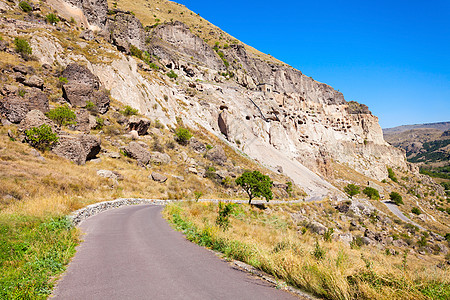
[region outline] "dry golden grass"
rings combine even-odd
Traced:
[[[308,232],[304,234],[300,233],[287,212],[305,208],[308,204],[276,206],[271,206],[272,212],[268,214],[246,205],[237,206],[231,220],[231,228],[224,232],[215,225],[217,214],[217,206],[210,203],[184,203],[168,206],[165,211],[165,216],[177,225],[183,228],[176,215],[196,226],[197,232],[207,240],[208,235],[213,242],[212,248],[223,251],[226,255],[246,262],[279,278],[286,280],[289,284],[299,287],[316,295],[328,299],[428,299],[418,290],[427,287],[434,287],[437,282],[443,284],[437,290],[449,296],[450,273],[448,269],[440,269],[435,266],[438,259],[432,257],[425,260],[419,259],[412,255],[407,256],[405,269],[402,255],[388,256],[376,248],[368,247],[353,249],[340,242],[325,242],[317,235]],[[324,252],[324,259],[318,259],[315,255],[317,241]],[[446,298],[433,297],[440,300]]]

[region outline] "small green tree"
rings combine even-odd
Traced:
[[[366,187],[363,191],[364,194],[368,197],[373,200],[377,200],[380,199],[379,191],[374,188],[370,187]]]
[[[128,116],[137,115],[138,111],[137,109],[133,109],[132,107],[127,105],[128,106],[125,106],[123,111],[121,113],[126,116]]]
[[[188,141],[192,138],[192,135],[188,129],[182,127],[178,127],[175,132],[176,136],[175,138],[178,143],[182,145],[186,145]]]
[[[413,213],[417,215],[420,215],[421,213],[420,209],[416,207],[413,207],[411,211]]]
[[[23,56],[28,56],[32,54],[32,49],[29,44],[25,39],[17,38],[15,38],[14,43],[16,52],[20,53]]]
[[[399,193],[395,192],[391,192],[390,195],[389,194],[391,200],[397,205],[404,204],[403,199],[402,201],[402,197]]]
[[[273,196],[271,188],[273,183],[269,176],[261,174],[259,171],[255,171],[251,172],[247,171],[240,176],[235,180],[236,184],[242,187],[249,197],[249,204],[251,204],[251,200],[256,197],[264,197],[268,201],[273,199]]]
[[[179,76],[172,70],[169,72],[165,74],[170,78],[175,79]]]
[[[397,179],[393,170],[391,169],[393,168],[387,168],[388,173],[388,177],[394,182],[398,183],[398,179]]]
[[[354,184],[349,184],[344,188],[345,194],[346,192],[350,199],[351,198],[356,195],[360,193],[360,188]]]
[[[64,105],[51,110],[47,113],[46,112],[47,117],[51,119],[56,122],[59,126],[65,126],[73,124],[76,124],[75,120],[76,118],[76,114],[66,105]]]
[[[50,126],[44,123],[43,125],[26,130],[25,131],[25,140],[33,147],[43,151],[50,149],[59,139]]]
[[[46,19],[48,23],[53,24],[57,24],[60,20],[54,13],[50,13],[46,15]]]
[[[31,6],[28,2],[24,1],[20,1],[22,2],[19,2],[19,7],[23,10],[21,11],[28,12],[32,11],[32,7]]]
[[[219,204],[218,208],[219,208],[215,223],[224,231],[228,230],[230,221],[229,220],[229,216],[232,212],[233,208],[233,204],[229,203],[225,204],[221,202],[219,202]]]

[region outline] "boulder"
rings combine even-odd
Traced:
[[[45,113],[49,111],[49,104],[47,96],[41,91],[37,89],[32,89],[27,92],[25,97],[22,97],[14,95],[9,95],[0,100],[0,115],[6,118],[9,122],[19,124],[29,111],[36,109],[40,110]]]
[[[151,152],[151,162],[158,165],[170,163],[171,159],[169,155],[165,153],[155,152]]]
[[[93,89],[98,90],[100,87],[100,82],[99,78],[92,73],[89,69],[76,63],[73,63],[68,65],[61,75],[68,80],[68,84],[78,83],[83,84]]]
[[[94,91],[93,93],[93,97],[92,101],[95,105],[97,110],[100,114],[104,114],[109,110],[110,104],[110,98],[106,92],[107,91],[101,90],[97,91]]]
[[[33,75],[22,83],[26,86],[37,88],[42,90],[44,86],[44,80],[41,78],[35,75]]]
[[[225,152],[221,146],[217,146],[207,152],[206,157],[208,159],[218,164],[219,165],[225,165],[223,164],[227,161],[227,157],[225,153]]]
[[[320,235],[326,234],[324,233],[329,229],[322,224],[316,221],[311,221],[307,226],[307,228],[311,230],[313,232]]]
[[[130,144],[124,148],[125,153],[132,158],[145,165],[146,165],[150,162],[152,157],[151,153],[138,143],[136,142],[130,142]]]
[[[136,116],[131,116],[128,123],[128,130],[135,130],[137,131],[139,135],[143,135],[147,134],[147,132],[151,124],[150,120]]]
[[[163,183],[167,181],[168,177],[164,175],[159,173],[153,172],[150,177],[151,177],[151,179],[157,182]]]
[[[100,152],[101,148],[100,144],[101,144],[100,138],[92,135],[80,134],[82,135],[65,135],[59,136],[59,140],[56,146],[51,150],[56,154],[61,157],[69,159],[77,164],[82,165],[88,160],[95,158],[98,153]]]
[[[6,96],[12,94],[17,94],[19,89],[17,86],[13,85],[6,84],[1,88],[0,93],[1,95]]]
[[[222,110],[224,111],[221,111],[218,117],[218,125],[221,132],[228,140],[229,133],[228,118],[228,113],[226,110]]]
[[[194,137],[190,139],[189,144],[190,148],[192,148],[195,152],[202,153],[206,151],[206,146],[195,138]]]
[[[96,126],[96,124],[91,124],[90,115],[90,114],[87,110],[83,109],[79,109],[81,110],[76,111],[76,124],[75,129],[81,131],[88,133],[92,128]]]
[[[67,101],[74,106],[82,107],[86,107],[86,102],[90,101],[93,102],[93,94],[94,90],[90,85],[83,83],[72,83],[63,85],[63,98]]]
[[[198,174],[198,170],[196,168],[190,167],[189,169],[188,167],[188,172],[194,174]]]
[[[51,126],[54,131],[57,131],[57,126],[39,110],[30,110],[26,115],[24,119],[20,122],[19,127],[20,130],[23,131],[30,129],[34,127],[38,127],[44,124]]]
[[[16,65],[13,67],[13,71],[19,73],[24,74],[22,75],[27,75],[30,70],[24,65],[20,64],[21,65]]]
[[[98,170],[97,173],[98,176],[106,178],[109,178],[117,181],[118,180],[123,180],[123,175],[115,171],[105,170]]]
[[[129,137],[133,140],[137,140],[139,139],[139,135],[137,131],[135,130],[131,130],[133,131],[130,131],[128,135],[129,135]],[[148,147],[143,146],[140,142],[139,144],[142,146],[146,148]]]
[[[338,240],[342,242],[351,245],[349,244],[353,241],[353,237],[351,233],[342,233],[344,234],[339,234],[338,236]]]
[[[83,39],[89,41],[93,40],[95,37],[95,36],[92,30],[88,29],[83,31],[82,32],[79,36],[82,40]]]

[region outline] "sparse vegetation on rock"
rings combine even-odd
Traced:
[[[344,187],[344,190],[347,195],[351,198],[356,195],[360,193],[360,189],[357,185],[353,184],[348,184],[348,185]]]
[[[64,105],[51,110],[47,113],[46,112],[46,116],[52,120],[57,124],[60,126],[65,126],[73,124],[76,124],[76,114],[66,105]]]
[[[49,150],[59,139],[52,129],[49,125],[44,124],[38,127],[34,127],[25,131],[25,137],[27,142],[32,146],[42,151]]]
[[[392,200],[395,204],[399,205],[404,204],[403,199],[403,198],[399,193],[395,192],[391,192],[389,195],[391,201]]]

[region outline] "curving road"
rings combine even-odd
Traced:
[[[232,266],[209,251],[186,240],[182,234],[173,230],[161,216],[162,206],[139,205],[124,207],[107,211],[85,220],[80,226],[85,233],[84,242],[78,247],[77,252],[66,273],[58,283],[54,291],[53,299],[217,299],[299,299],[295,296],[276,288],[267,282],[252,276]]]

